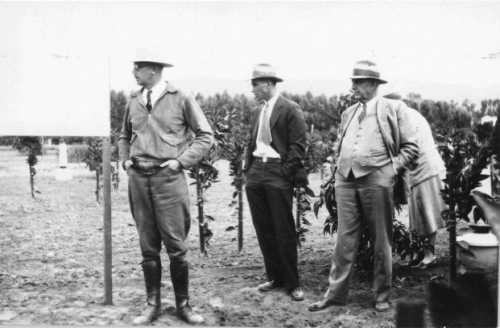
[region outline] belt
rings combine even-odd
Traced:
[[[156,160],[152,159],[144,159],[136,157],[132,157],[131,159],[133,163],[132,166],[135,169],[139,171],[145,175],[153,175],[155,174],[163,168],[159,166],[165,161]]]
[[[279,158],[270,158],[254,157],[254,161],[258,163],[281,163],[281,159]]]

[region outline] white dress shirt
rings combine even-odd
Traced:
[[[165,89],[166,87],[166,81],[159,81],[158,83],[154,85],[151,89],[151,106],[154,107],[154,105],[158,99]],[[146,103],[147,105],[147,97],[148,89],[144,88],[142,92],[142,99],[145,105]]]
[[[261,142],[259,137],[261,133],[261,130],[264,110],[269,110],[268,118],[270,119],[276,102],[279,96],[279,92],[276,93],[270,100],[265,102],[261,111],[259,119],[259,124],[256,142],[256,150],[252,153],[254,157],[269,158],[280,158],[279,153],[270,145]]]

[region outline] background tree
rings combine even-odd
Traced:
[[[29,168],[30,186],[31,194],[34,199],[35,197],[35,192],[39,192],[35,188],[35,176],[37,172],[35,166],[38,162],[37,156],[42,154],[41,150],[42,150],[41,138],[34,136],[27,136],[25,137],[20,137],[15,139],[13,146],[19,151],[27,154],[27,163]]]

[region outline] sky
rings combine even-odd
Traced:
[[[389,81],[381,92],[420,93],[424,98],[461,101],[466,98],[475,101],[485,98],[500,98],[500,56],[496,59],[484,59],[488,54],[500,52],[500,1],[437,2],[352,2],[86,2],[16,3],[0,2],[0,56],[12,58],[50,54],[85,57],[91,56],[109,62],[109,88],[128,92],[137,88],[131,72],[131,62],[138,48],[148,48],[175,66],[164,71],[165,78],[186,91],[207,94],[224,91],[250,94],[249,78],[254,64],[265,62],[273,64],[285,81],[279,88],[288,91],[302,93],[308,91],[330,95],[348,92],[350,85],[349,78],[354,62],[361,59],[375,60],[380,68],[382,77]],[[58,85],[59,81],[47,75],[47,83]]]

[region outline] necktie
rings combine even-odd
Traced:
[[[366,116],[366,107],[367,107],[366,103],[362,103],[362,107],[358,117],[358,122],[361,123]]]
[[[152,90],[148,90],[147,95],[147,102],[146,107],[149,113],[150,111],[151,113],[152,107],[151,100],[151,96]]]
[[[270,145],[272,140],[270,128],[270,120],[269,113],[270,111],[268,103],[266,102],[262,110],[262,118],[260,130],[260,141],[266,145]]]

